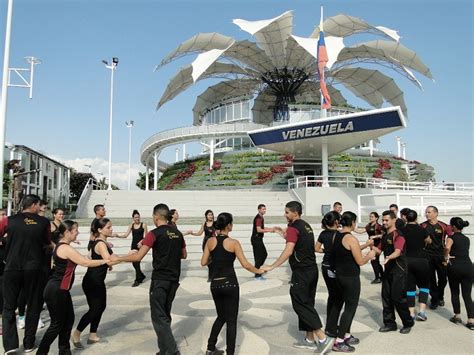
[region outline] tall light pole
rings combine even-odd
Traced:
[[[125,122],[126,127],[129,129],[129,152],[128,171],[128,191],[132,190],[131,189],[131,144],[132,128],[134,125],[134,121],[132,120],[130,121]]]
[[[118,64],[119,60],[116,56],[112,58],[112,62],[110,65],[107,60],[102,60],[106,67],[106,68],[111,70],[111,75],[110,96],[110,100],[109,123],[109,152],[108,181],[108,190],[112,190],[112,180],[111,176],[112,172],[112,133],[113,111],[113,90],[114,76],[114,72]]]

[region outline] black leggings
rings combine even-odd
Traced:
[[[416,291],[417,285],[419,289],[419,294],[418,299],[420,303],[426,304],[428,300],[429,291],[430,283],[430,272],[428,260],[426,258],[418,257],[408,257],[407,260],[408,267],[407,282],[407,297],[408,307],[415,307]]]
[[[327,306],[326,313],[326,324],[325,331],[333,335],[337,333],[337,325],[339,316],[340,308],[338,312],[336,307],[334,306],[342,302],[341,294],[335,277],[335,273],[331,271],[329,267],[322,265],[322,274],[326,284],[328,292]]]
[[[58,336],[58,342],[59,354],[62,355],[71,354],[70,345],[69,341],[74,322],[74,311],[71,296],[69,291],[59,289],[59,283],[55,282],[50,282],[46,287],[44,293],[44,298],[47,305],[51,320],[51,324],[44,335],[38,349],[37,354],[48,354],[52,343]]]
[[[444,290],[447,284],[447,267],[443,265],[444,260],[444,256],[428,256],[428,260],[430,268],[430,288],[431,302],[436,305],[439,304],[439,301],[444,300]]]
[[[459,293],[460,293],[459,286],[461,286],[461,290],[467,313],[468,318],[474,318],[474,307],[472,298],[471,294],[472,290],[473,275],[472,266],[472,262],[464,263],[459,263],[453,262],[448,268],[448,273],[449,285],[451,292],[451,298],[453,309],[455,314],[461,314],[460,306],[460,302]]]
[[[381,279],[383,274],[383,269],[380,263],[380,255],[377,255],[374,260],[371,260],[371,263],[374,273],[376,279]]]
[[[264,264],[267,257],[268,256],[266,248],[263,241],[263,237],[253,237],[251,238],[251,242],[253,249],[254,259],[255,263],[255,267],[258,269]],[[255,274],[255,277],[261,276],[259,274]]]
[[[101,283],[96,281],[87,273],[82,282],[82,287],[86,296],[89,309],[86,314],[83,315],[77,326],[77,330],[81,332],[90,324],[90,333],[96,333],[101,319],[102,315],[106,308],[106,289],[104,281]]]
[[[355,276],[344,276],[336,275],[336,281],[342,297],[338,299],[334,306],[335,308],[333,316],[338,317],[343,305],[344,305],[344,310],[340,318],[339,325],[337,332],[337,338],[344,339],[345,334],[350,332],[351,325],[357,309],[360,295],[361,287],[360,279],[359,275]]]
[[[237,321],[239,305],[239,286],[237,280],[224,279],[224,280],[211,281],[211,290],[217,313],[217,317],[212,327],[211,333],[208,341],[207,350],[215,351],[218,338],[218,336],[224,324],[227,324],[226,333],[226,340],[227,346],[226,353],[230,355],[235,353],[235,349],[237,329]]]

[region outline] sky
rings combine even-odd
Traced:
[[[473,160],[474,143],[473,130],[473,35],[472,2],[468,0],[438,1],[401,0],[395,1],[365,0],[344,0],[319,2],[307,0],[262,0],[214,1],[180,0],[167,1],[135,0],[14,0],[10,67],[25,67],[24,56],[39,57],[43,62],[35,68],[34,99],[29,101],[27,89],[9,88],[6,134],[6,142],[25,145],[55,157],[80,171],[88,171],[86,164],[92,163],[92,173],[107,173],[109,129],[110,72],[100,60],[118,57],[120,61],[115,73],[113,123],[113,183],[125,189],[127,181],[128,153],[128,131],[124,121],[135,120],[132,135],[132,182],[137,176],[137,172],[144,169],[139,160],[140,145],[152,134],[165,130],[192,125],[192,110],[197,96],[213,82],[204,80],[193,86],[157,111],[155,107],[172,76],[183,66],[192,62],[195,56],[182,58],[154,72],[155,65],[182,42],[200,32],[217,32],[239,39],[255,40],[232,23],[232,19],[260,20],[273,18],[288,10],[294,10],[293,34],[307,38],[319,21],[319,6],[324,4],[325,18],[342,13],[361,18],[373,25],[382,25],[399,31],[402,44],[414,50],[431,70],[436,82],[416,74],[423,85],[423,92],[395,72],[390,73],[404,92],[408,110],[408,127],[402,131],[382,137],[379,149],[396,152],[395,136],[400,135],[407,146],[407,158],[435,166],[437,181],[474,181]],[[2,66],[4,45],[7,0],[0,0],[0,49]],[[160,154],[161,161],[174,162],[174,146]],[[368,106],[341,89],[350,102],[357,106]],[[187,152],[192,154],[200,151],[197,144],[188,145]],[[365,41],[370,37],[356,37],[347,44]]]

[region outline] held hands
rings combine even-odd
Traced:
[[[267,272],[264,270],[262,269],[264,268],[260,268],[260,270],[259,268],[257,273],[260,275],[264,274],[265,273]]]
[[[141,241],[137,243],[137,247],[140,249],[142,246],[142,242]]]
[[[190,235],[194,232],[191,230],[187,230],[189,231],[185,231],[184,234],[185,235]]]
[[[261,266],[259,270],[263,270],[264,272],[268,272],[274,269],[273,268],[273,267],[269,265],[265,265]]]
[[[372,239],[370,239],[366,242],[368,247],[370,247],[374,245],[374,240]]]

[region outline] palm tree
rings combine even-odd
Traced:
[[[214,106],[224,100],[237,97],[254,97],[253,122],[263,124],[270,124],[274,121],[284,121],[289,119],[289,104],[310,102],[320,106],[320,91],[316,57],[317,43],[320,31],[318,26],[307,38],[293,35],[293,11],[288,11],[270,20],[252,21],[236,19],[232,22],[253,36],[257,41],[239,40],[217,33],[200,33],[182,43],[162,60],[155,70],[181,57],[192,54],[199,54],[192,64],[182,67],[170,81],[156,108],[158,109],[199,80],[210,78],[221,78],[225,80],[209,87],[199,96],[193,109],[195,126],[201,124],[203,115]],[[375,65],[388,67],[405,77],[421,89],[421,84],[412,72],[416,71],[432,80],[431,72],[413,51],[402,45],[396,31],[380,26],[373,26],[358,18],[341,14],[326,19],[323,23],[329,59],[325,75],[333,106],[345,106],[347,101],[338,88],[342,86],[373,107],[379,108],[386,102],[400,107],[406,115],[407,110],[402,92],[393,79],[380,71],[370,67]],[[348,46],[344,44],[345,38],[362,33],[369,34],[383,38]]]

